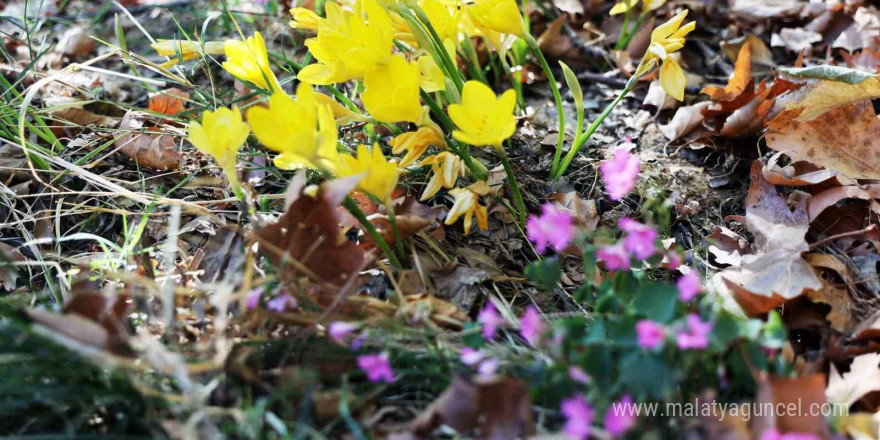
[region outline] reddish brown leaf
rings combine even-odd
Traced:
[[[743,44],[736,58],[734,71],[728,81],[728,84],[724,87],[709,86],[702,89],[701,93],[709,95],[710,99],[717,101],[729,101],[734,99],[744,92],[750,83],[751,61],[750,44]]]
[[[179,168],[183,157],[178,150],[175,137],[157,132],[150,133],[136,132],[129,132],[116,139],[115,145],[121,152],[142,166],[156,170],[175,170]],[[144,124],[130,110],[123,118],[120,124],[120,130],[125,131],[144,130]]]
[[[177,88],[170,88],[154,95],[150,97],[148,107],[150,111],[172,116],[183,112],[185,107],[185,100],[191,96],[186,92]]]
[[[832,206],[843,199],[852,198],[867,200],[880,199],[880,184],[870,184],[872,185],[857,186],[853,185],[847,186],[842,186],[831,188],[811,197],[808,203],[808,211],[810,220],[816,219],[825,209]]]

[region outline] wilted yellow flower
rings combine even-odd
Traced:
[[[668,21],[659,26],[652,32],[650,44],[634,76],[641,76],[655,66],[658,62],[662,62],[660,70],[660,83],[666,93],[678,100],[683,100],[684,90],[686,86],[686,78],[684,72],[674,58],[668,55],[681,49],[685,43],[685,36],[695,29],[695,22],[690,22],[682,27],[681,25],[689,10],[684,10]]]
[[[465,234],[469,234],[473,217],[476,213],[478,227],[481,229],[488,229],[488,213],[487,208],[479,204],[478,199],[480,195],[472,190],[473,184],[469,188],[456,188],[449,191],[449,193],[454,199],[454,203],[448,214],[444,223],[451,226],[460,216],[464,215],[464,221],[463,225]]]
[[[177,54],[179,53],[184,62],[194,59],[204,54],[209,55],[218,55],[224,53],[224,43],[210,41],[204,43],[204,51],[201,44],[197,42],[180,40],[158,40],[158,42],[150,45],[160,56],[170,57],[170,60],[160,64],[160,67],[167,68],[179,63],[180,59]]]
[[[432,93],[438,91],[446,89],[445,76],[440,68],[436,63],[432,56],[428,55],[424,55],[418,58],[418,62],[421,75],[421,89],[428,93]]]
[[[404,121],[418,122],[422,113],[419,94],[421,77],[418,63],[410,62],[399,56],[393,56],[387,65],[374,68],[366,72],[364,81],[365,89],[361,96],[365,108],[373,118],[381,122],[391,123]]]
[[[236,195],[240,197],[240,185],[236,171],[237,153],[249,135],[250,129],[247,123],[243,122],[240,110],[235,105],[232,109],[221,107],[214,111],[209,110],[204,112],[201,123],[197,121],[190,122],[187,129],[187,136],[189,140],[197,149],[214,157],[223,171]]]
[[[393,43],[393,32],[390,18],[385,10],[374,0],[362,0],[356,10],[366,11],[366,20],[363,15],[343,10],[333,2],[326,3],[327,23],[319,26],[317,36],[306,40],[305,44],[319,63],[309,65],[300,71],[297,78],[311,84],[322,85],[362,78],[367,71],[385,63],[390,55]]]
[[[525,30],[523,20],[515,0],[480,0],[468,7],[468,14],[474,25],[480,28],[493,30],[497,32],[515,35],[521,37],[525,37]]]
[[[270,66],[267,52],[263,38],[259,32],[255,32],[254,36],[248,37],[246,41],[228,40],[223,44],[227,60],[222,64],[224,69],[237,78],[251,83],[267,91],[280,91],[281,87]]]
[[[388,143],[392,146],[392,154],[401,154],[404,150],[408,153],[399,161],[398,166],[404,168],[408,166],[420,157],[431,145],[444,148],[446,144],[441,134],[431,127],[420,127],[417,131],[404,133],[397,136]]]
[[[337,171],[338,177],[347,177],[361,174],[365,176],[358,182],[358,187],[377,198],[384,203],[388,201],[397,184],[400,172],[396,164],[386,160],[378,144],[373,146],[372,151],[365,145],[358,145],[356,158],[347,154],[341,156]]]
[[[504,140],[512,136],[516,128],[516,121],[513,113],[516,98],[514,90],[506,90],[499,99],[489,87],[478,81],[468,81],[464,86],[462,93],[462,104],[450,104],[447,111],[451,119],[461,130],[453,130],[453,136],[456,140],[473,145],[489,145],[499,148]]]
[[[254,106],[247,113],[248,120],[258,140],[268,148],[280,153],[274,160],[276,166],[283,169],[318,168],[332,170],[338,160],[337,139],[337,129],[330,106],[319,104],[316,93],[309,84],[300,84],[297,90],[297,95],[295,100],[281,91],[274,93],[269,99],[269,107]]]
[[[319,26],[324,19],[312,10],[310,9],[299,7],[289,9],[292,16],[292,20],[289,24],[291,28],[313,31],[317,31]]]
[[[460,157],[448,151],[444,151],[437,154],[426,157],[421,163],[421,165],[431,165],[432,176],[419,200],[423,201],[432,197],[442,188],[453,188],[459,177],[463,177],[466,171],[466,167]]]

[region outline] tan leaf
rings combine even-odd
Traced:
[[[728,84],[724,87],[709,86],[702,89],[701,93],[709,95],[710,99],[717,101],[729,101],[735,98],[744,92],[750,83],[751,63],[751,59],[750,44],[742,44],[736,59],[734,71],[728,80]]]
[[[771,52],[762,39],[752,34],[748,34],[739,38],[721,43],[722,50],[732,61],[738,61],[738,54],[744,44],[750,46],[750,60],[753,64],[757,64],[771,67],[776,65],[773,60]]]
[[[598,225],[599,217],[597,207],[594,200],[583,200],[575,190],[567,193],[552,193],[548,195],[548,199],[553,200],[555,205],[562,210],[570,214],[574,219],[577,226],[587,232],[595,230]]]
[[[841,376],[832,362],[826,393],[828,402],[851,405],[867,394],[873,391],[880,391],[880,353],[871,353],[855,357],[850,367],[850,371]]]
[[[796,116],[798,121],[810,120],[835,107],[872,99],[880,97],[880,76],[872,76],[855,84],[850,84],[843,81],[836,81],[825,79],[802,81],[804,85],[796,91],[779,98],[778,102],[785,110],[804,109]],[[795,77],[793,80],[798,81]]]
[[[797,53],[804,52],[809,53],[812,49],[813,44],[822,41],[823,37],[819,33],[801,28],[784,28],[778,34],[774,33],[771,38],[771,46],[776,47],[783,47],[793,52]]]
[[[811,197],[808,202],[808,211],[810,220],[816,219],[825,209],[834,205],[841,200],[851,198],[866,200],[880,199],[880,183],[860,186],[852,185],[834,187],[821,192]]]
[[[692,105],[681,107],[677,110],[671,121],[666,125],[660,125],[660,130],[668,140],[675,140],[685,135],[698,128],[702,123],[704,118],[702,112],[712,104],[709,100]]]
[[[179,168],[183,157],[178,150],[175,137],[159,132],[132,132],[136,130],[150,131],[144,129],[143,121],[136,118],[131,110],[123,118],[120,124],[120,131],[132,131],[117,138],[115,142],[116,147],[124,154],[142,166],[156,170],[175,170]]]

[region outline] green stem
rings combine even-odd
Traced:
[[[405,256],[405,251],[403,245],[403,240],[396,222],[396,215],[394,211],[393,203],[389,201],[384,201],[384,203],[391,227],[394,235],[397,253],[402,256]]]
[[[511,187],[517,207],[520,226],[524,226],[526,222],[526,217],[527,213],[522,195],[514,174],[512,167],[508,159],[508,156],[505,149],[500,146],[495,147],[496,152],[500,158],[501,162],[506,173],[507,179]]]
[[[638,80],[638,77],[632,76],[624,88],[614,101],[612,101],[592,123],[583,134],[578,136],[569,151],[564,158],[556,172],[551,173],[551,178],[555,179],[561,177],[567,169],[573,159],[584,145],[616,106],[634,87]]]
[[[642,14],[636,22],[632,31],[628,33],[625,39],[623,44],[623,48],[626,48],[632,39],[641,27],[647,14]]]
[[[628,32],[629,21],[630,21],[631,10],[627,10],[625,13],[623,22],[618,40],[615,45],[614,49],[619,51],[624,49],[626,47]]]
[[[558,174],[553,171],[558,169],[560,157],[561,157],[565,133],[564,108],[563,110],[561,95],[557,83],[550,67],[540,49],[536,40],[530,34],[526,34],[525,40],[536,57],[539,63],[547,76],[549,82],[550,82],[557,110],[558,124],[558,132],[557,145],[551,169],[551,174]]]
[[[499,58],[504,69],[510,79],[511,84],[516,94],[517,100],[517,104],[521,111],[525,111],[525,105],[522,90],[522,84],[516,76],[513,70],[508,63],[505,58],[504,54],[499,54]]]
[[[355,201],[347,196],[343,202],[343,206],[358,220],[389,260],[394,267],[398,268],[402,268],[402,266],[394,253],[388,244],[377,230],[373,224],[369,222],[362,210],[357,205]]]

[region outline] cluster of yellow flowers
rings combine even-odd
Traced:
[[[269,101],[247,108],[245,119],[237,107],[205,111],[201,122],[193,121],[188,128],[189,140],[199,149],[215,157],[237,195],[242,196],[235,170],[236,154],[252,131],[259,142],[277,154],[273,164],[282,169],[311,168],[330,176],[361,176],[359,188],[387,204],[401,174],[414,166],[430,167],[430,176],[420,199],[427,200],[445,188],[455,201],[445,223],[451,224],[464,215],[464,230],[469,233],[474,216],[480,228],[487,228],[487,210],[479,201],[492,192],[484,180],[485,168],[471,159],[464,144],[493,147],[502,159],[518,198],[518,190],[501,144],[515,133],[516,92],[508,90],[499,96],[481,80],[465,80],[456,63],[457,51],[475,37],[482,38],[503,57],[515,38],[531,40],[515,0],[478,0],[466,4],[461,0],[356,0],[348,6],[331,1],[325,4],[325,18],[306,8],[292,8],[291,27],[315,34],[304,43],[316,62],[303,67],[295,77],[300,81],[295,97],[288,96],[272,70],[264,41],[259,31],[242,41],[229,40],[221,44],[226,59],[221,66],[236,78],[266,92]],[[670,95],[680,98],[684,88],[684,72],[669,54],[681,48],[694,23],[681,27],[686,11],[656,29],[648,52],[635,76],[642,76],[661,61],[660,81]],[[356,146],[356,154],[339,151],[338,126],[355,122],[374,124],[413,123],[415,130],[399,133],[389,142],[392,154],[403,155],[396,162],[385,157],[379,144]],[[161,41],[154,46],[158,53],[172,58],[162,67],[220,51],[220,43],[199,44],[181,41]],[[365,114],[348,101],[345,106],[313,88],[354,80],[363,82],[360,98]],[[637,0],[621,0],[611,12],[628,12]],[[666,0],[643,0],[643,10],[654,10]],[[470,172],[470,185],[458,186]],[[443,123],[443,129],[431,116]]]

